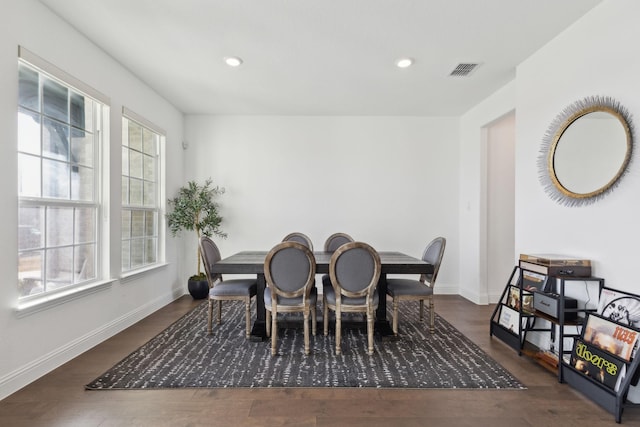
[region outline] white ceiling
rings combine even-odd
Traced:
[[[363,115],[460,115],[514,78],[516,66],[598,4],[602,0],[40,0],[186,114]],[[449,73],[461,62],[480,62],[480,66],[468,77],[450,77]],[[245,64],[235,69],[227,67],[222,60],[227,56],[241,56]],[[393,63],[402,56],[414,57],[415,65],[407,69],[399,69]]]

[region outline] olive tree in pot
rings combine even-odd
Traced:
[[[180,188],[177,196],[167,201],[172,211],[166,215],[169,229],[174,237],[179,235],[183,230],[195,231],[198,243],[202,235],[210,236],[215,235],[222,238],[228,237],[220,228],[222,220],[218,210],[219,206],[214,199],[224,193],[225,189],[214,185],[209,177],[202,186],[194,181],[189,181],[186,186]],[[199,244],[197,244],[197,273],[189,278],[188,289],[194,299],[202,299],[207,297],[209,290],[206,274],[202,270],[201,256]]]

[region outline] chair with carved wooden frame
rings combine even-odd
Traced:
[[[298,232],[293,232],[284,237],[282,241],[284,242],[288,241],[292,241],[297,242],[302,244],[312,251],[313,253],[313,245],[311,239],[306,235],[302,233]]]
[[[208,334],[212,334],[213,312],[214,302],[218,301],[217,320],[217,324],[221,324],[222,312],[222,301],[241,301],[245,303],[245,333],[247,338],[250,338],[251,326],[251,298],[257,294],[257,280],[253,278],[224,280],[221,274],[212,273],[211,269],[214,264],[221,260],[221,256],[218,247],[208,236],[202,236],[199,241],[200,251],[209,285],[208,304]]]
[[[324,244],[324,251],[332,253],[344,244],[355,241],[349,234],[339,232],[331,235],[327,238]],[[325,292],[324,290],[332,287],[330,278],[330,274],[324,274],[322,277],[323,294]]]
[[[405,300],[415,300],[419,301],[420,307],[420,322],[424,317],[424,301],[429,299],[430,324],[429,329],[431,334],[435,332],[435,314],[433,293],[436,281],[446,246],[446,239],[443,237],[437,237],[428,244],[423,253],[422,260],[433,265],[434,269],[432,274],[422,274],[418,280],[413,279],[397,278],[387,279],[387,294],[392,298],[393,310],[393,319],[392,326],[394,334],[398,335],[399,302]]]
[[[342,312],[358,312],[366,314],[368,343],[367,350],[368,354],[372,355],[374,350],[373,339],[375,312],[379,302],[379,296],[377,290],[377,286],[381,271],[381,263],[380,258],[376,250],[368,244],[361,242],[350,242],[339,247],[332,255],[329,266],[330,272],[331,288],[325,288],[323,293],[324,313],[324,334],[328,335],[328,317],[329,309],[335,311],[335,326],[336,354],[341,355],[341,346]]]
[[[277,355],[278,313],[302,312],[304,319],[304,351],[307,356],[310,352],[309,333],[309,315],[316,316],[311,311],[316,305],[317,293],[313,292],[316,269],[315,257],[309,248],[303,244],[293,241],[278,243],[267,255],[264,265],[264,273],[267,286],[264,293],[264,300],[266,312],[266,328],[267,336],[271,336],[271,356]]]

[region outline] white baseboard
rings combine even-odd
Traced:
[[[174,289],[172,293],[163,295],[108,323],[36,359],[31,361],[0,378],[0,400],[1,400],[81,354],[139,321],[178,298],[185,294],[183,289]]]

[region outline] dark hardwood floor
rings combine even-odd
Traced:
[[[307,389],[189,389],[165,390],[85,391],[83,386],[158,333],[195,305],[191,297],[185,296],[10,396],[0,402],[0,426],[291,426],[444,426],[448,427],[465,426],[518,427],[527,426],[596,426],[615,425],[613,416],[566,384],[560,384],[555,376],[525,356],[520,357],[500,341],[489,336],[488,325],[493,306],[477,306],[458,296],[436,296],[436,311],[476,343],[526,385],[527,390],[432,390],[321,388]],[[622,425],[640,425],[640,408],[633,406],[624,409]]]

